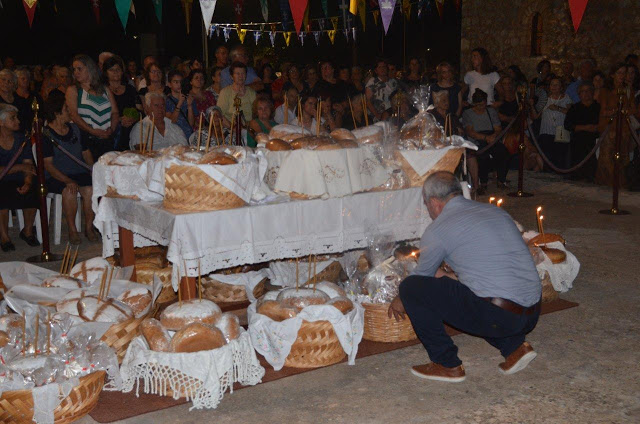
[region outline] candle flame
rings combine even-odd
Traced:
[[[489,198],[489,202],[491,205],[494,200],[495,202],[495,197],[491,197]]]
[[[540,220],[543,220],[544,218],[544,217],[542,214],[540,217]]]
[[[500,207],[501,207],[502,202],[503,204],[503,199],[499,199],[497,202],[497,206]]]
[[[538,212],[539,212],[543,209],[542,208],[541,206],[537,206],[539,207],[535,210]]]

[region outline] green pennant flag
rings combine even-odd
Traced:
[[[129,14],[131,8],[131,4],[132,0],[115,0],[115,4],[117,11],[119,17],[123,26],[125,32],[126,32],[127,22],[128,22]]]
[[[162,23],[163,2],[163,1],[164,0],[152,0],[156,15],[159,22],[160,23]]]
[[[328,18],[328,11],[327,0],[322,0],[322,2],[321,2],[324,15],[325,15],[325,18]]]

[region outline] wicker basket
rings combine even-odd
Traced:
[[[210,177],[203,171],[196,166],[174,165],[166,169],[165,174],[165,195],[163,204],[165,208],[186,211],[198,211],[219,210],[236,208],[244,206],[245,202],[239,197],[231,191]]]
[[[326,281],[334,283],[338,283],[341,279],[343,272],[342,266],[339,261],[334,261],[327,267],[317,274],[316,278],[317,282]],[[312,278],[302,283],[301,286],[312,285],[314,278],[313,276]]]
[[[118,323],[111,325],[107,331],[104,334],[101,339],[104,342],[114,350],[117,356],[119,363],[122,363],[128,347],[130,343],[138,334],[138,329],[142,322],[147,318],[154,316],[157,310],[156,306],[147,314],[139,318],[134,318]]]
[[[54,424],[64,424],[73,422],[88,414],[96,405],[104,384],[105,371],[98,371],[79,379],[79,385],[73,388],[71,392],[54,411]],[[33,397],[30,389],[4,392],[0,398],[0,422],[4,424],[29,424],[33,423]]]
[[[437,171],[445,171],[454,172],[457,167],[464,152],[464,148],[454,148],[447,151],[441,159],[427,172],[422,176],[418,175],[413,168],[397,150],[395,153],[395,158],[401,165],[402,170],[404,171],[410,182],[412,187],[421,187],[428,176]]]
[[[248,301],[246,290],[244,285],[234,285],[225,283],[209,278],[203,278],[202,282],[203,290],[203,297],[216,303],[228,303]],[[253,291],[253,295],[256,299],[262,296],[265,292],[265,285],[267,278],[265,278],[256,285]]]
[[[559,295],[557,291],[554,288],[551,282],[549,274],[545,271],[544,277],[541,281],[542,287],[542,295],[541,302],[544,303],[550,302],[554,300],[558,299]]]
[[[364,332],[363,339],[371,341],[380,342],[393,343],[414,340],[417,338],[410,321],[407,316],[404,320],[398,322],[393,318],[388,318],[388,313],[389,303],[376,304],[370,303],[362,303],[365,310],[364,317]]]
[[[292,346],[290,352],[285,361],[285,366],[299,368],[316,368],[331,365],[341,361],[347,356],[341,345],[332,325],[329,321],[319,321],[311,322],[303,321],[298,333],[296,340]]]
[[[163,303],[170,302],[177,299],[177,294],[174,290],[172,284],[172,265],[162,268],[146,264],[136,265],[137,283],[148,285],[153,285],[153,275],[157,276],[163,284],[163,287],[160,294],[156,300],[156,303]]]

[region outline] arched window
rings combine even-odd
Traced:
[[[531,25],[531,39],[530,56],[542,56],[542,45],[543,25],[543,21],[542,17],[540,13],[535,13],[532,18]]]

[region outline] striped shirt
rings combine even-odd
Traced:
[[[559,99],[554,99],[550,97],[547,98],[547,102],[542,111],[541,118],[540,135],[556,135],[556,127],[560,126],[564,128],[565,113],[549,109],[549,106],[554,105],[564,108],[568,108],[572,103],[570,97],[565,94]]]
[[[106,91],[101,95],[97,96],[92,94],[78,87],[78,94],[77,107],[79,116],[90,126],[94,129],[106,130],[110,128],[111,124],[111,104]]]
[[[475,294],[480,297],[498,297],[510,300],[528,308],[538,302],[541,296],[541,283],[532,257],[517,228],[509,214],[495,206],[466,199],[461,196],[456,196],[447,202],[440,215],[427,228],[422,237],[420,245],[421,254],[418,265],[412,274],[433,277],[443,260],[455,271],[460,282],[468,287]]]

